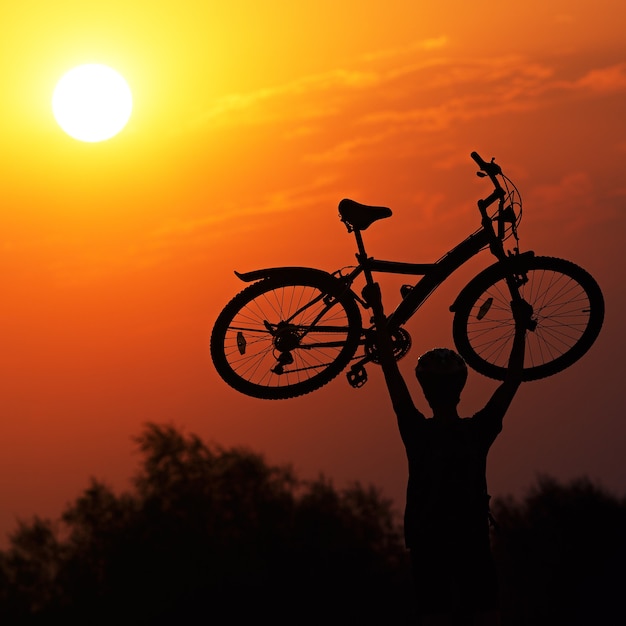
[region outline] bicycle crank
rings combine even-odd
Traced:
[[[412,341],[410,334],[403,328],[397,328],[391,332],[390,336],[394,358],[399,361],[407,354],[411,347]],[[379,364],[379,358],[377,346],[376,346],[373,333],[368,333],[366,337],[365,346],[365,353],[369,361]]]
[[[370,329],[366,334],[364,349],[365,356],[352,366],[346,375],[349,383],[353,388],[360,388],[367,382],[368,378],[364,365],[369,362],[373,362],[379,365],[379,358],[377,348],[374,339],[374,331]],[[390,336],[392,344],[393,355],[396,360],[403,358],[411,348],[412,342],[410,335],[404,328],[399,328],[391,332]]]

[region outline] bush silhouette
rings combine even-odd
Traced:
[[[130,493],[118,495],[95,479],[55,523],[37,518],[29,524],[21,521],[0,561],[4,581],[0,620],[9,624],[58,622],[82,624],[169,624],[200,619],[202,623],[245,623],[269,620],[274,624],[381,624],[392,618],[401,620],[406,609],[402,540],[392,507],[374,488],[365,489],[356,483],[339,493],[323,476],[313,481],[299,481],[289,467],[267,466],[262,456],[243,449],[224,449],[206,445],[196,435],[185,436],[172,427],[149,424],[136,440],[142,459]]]
[[[290,467],[269,466],[261,455],[242,448],[226,449],[205,444],[195,435],[186,436],[171,426],[148,424],[136,440],[140,453],[139,467],[128,492],[119,494],[95,479],[65,510],[58,521],[36,518],[19,522],[6,551],[0,551],[0,623],[12,626],[54,624],[158,626],[176,624],[247,624],[353,626],[412,625],[410,577],[401,532],[393,506],[375,489],[355,483],[339,491],[323,476],[311,481],[299,480]],[[626,623],[626,611],[620,598],[626,585],[626,504],[584,478],[563,484],[543,475],[522,499],[494,498],[493,511],[499,527],[492,537],[502,590],[503,626],[586,625],[621,626]]]
[[[586,478],[578,478],[564,485],[547,476],[539,476],[536,484],[519,503],[511,497],[496,500],[493,509],[500,528],[494,535],[494,550],[499,572],[504,611],[504,623],[508,626],[581,625],[623,626],[626,622],[626,608],[621,600],[626,586],[626,502],[616,498]]]

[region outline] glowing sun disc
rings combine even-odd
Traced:
[[[119,133],[127,123],[132,111],[132,96],[129,86],[120,74],[108,66],[99,64],[85,64],[74,68],[65,73],[58,82],[53,93],[52,106],[54,117],[64,132],[75,139],[86,142],[97,142],[109,139]]]

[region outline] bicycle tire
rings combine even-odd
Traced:
[[[320,272],[302,271],[265,278],[245,288],[226,305],[215,321],[210,340],[210,350],[213,363],[218,373],[227,384],[243,394],[257,398],[275,400],[292,398],[309,393],[327,384],[343,370],[355,354],[362,331],[361,313],[352,294],[338,279]],[[281,368],[278,360],[283,354],[289,354]]]
[[[527,274],[528,282],[519,288],[521,296],[533,306],[537,328],[527,333],[523,380],[528,381],[541,379],[562,371],[580,359],[590,348],[598,337],[604,318],[604,299],[600,288],[594,278],[586,271],[572,262],[554,257],[529,256],[518,258],[519,268]],[[510,303],[510,293],[505,281],[505,268],[497,262],[479,274],[463,289],[454,306],[453,338],[458,351],[470,367],[488,377],[500,380],[505,378],[514,332],[514,323]]]

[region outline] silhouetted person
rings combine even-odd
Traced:
[[[500,624],[497,579],[491,553],[489,530],[489,498],[486,479],[486,464],[488,451],[502,428],[502,420],[521,382],[525,348],[525,334],[531,308],[523,302],[513,308],[516,321],[516,329],[506,377],[483,408],[470,418],[460,418],[456,409],[467,378],[467,367],[462,357],[452,350],[437,348],[425,353],[417,360],[416,377],[433,412],[432,419],[428,419],[416,408],[393,355],[391,338],[386,330],[379,286],[375,284],[363,291],[372,305],[377,324],[379,357],[407,456],[409,473],[404,522],[405,543],[410,553],[417,600],[417,610],[423,625],[451,625],[494,626]]]

